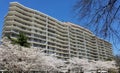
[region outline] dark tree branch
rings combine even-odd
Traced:
[[[83,21],[87,20],[88,22],[87,21],[85,26],[90,29],[99,36],[105,39],[109,39],[111,40],[112,38],[113,42],[115,40],[120,41],[120,33],[119,35],[120,29],[120,24],[119,26],[120,20],[120,1],[118,0],[78,0],[78,1],[75,5],[73,9],[73,10],[77,16],[75,16],[79,19],[81,20],[79,21]],[[90,27],[94,27],[95,28],[90,28]]]

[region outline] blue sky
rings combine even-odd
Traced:
[[[20,3],[23,4],[23,5],[28,7],[42,12],[55,18],[61,21],[65,21],[66,22],[68,21],[73,22],[79,24],[79,23],[74,17],[74,13],[72,12],[72,8],[75,3],[77,0],[0,0],[0,29],[1,27],[0,31],[0,35],[1,35],[2,27],[4,19],[4,17],[7,13],[8,12],[9,2],[13,2],[15,1]]]
[[[69,22],[67,21],[72,22],[79,25],[84,23],[80,23],[77,19],[77,18],[74,17],[74,12],[72,10],[73,6],[76,2],[78,0],[0,0],[0,35],[1,37],[2,28],[4,20],[4,16],[7,14],[9,5],[9,2],[15,2],[13,1],[18,2],[22,4],[23,4],[23,5],[28,7],[42,12],[57,19],[61,21],[67,22]],[[117,52],[118,54],[118,50],[114,50],[115,55]]]

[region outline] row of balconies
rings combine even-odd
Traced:
[[[47,37],[52,38],[56,40],[57,41],[62,42],[60,43],[65,43],[69,41],[67,41],[61,40],[57,38],[56,37],[55,35],[54,37],[52,36],[53,37],[49,36]]]
[[[47,45],[35,43],[32,42],[34,48],[35,47],[43,49],[44,48],[45,50],[46,46]]]
[[[74,30],[70,30],[69,28],[69,33],[74,36],[76,36],[76,32]]]
[[[39,21],[35,19],[35,21],[32,21],[37,24],[41,24],[38,26],[42,27],[42,24],[47,24],[45,22],[41,21]],[[26,22],[24,18],[26,18],[27,16],[22,15],[23,18],[19,19],[17,19],[21,22]],[[22,16],[19,14],[21,13],[16,12],[14,13],[20,16]],[[10,14],[14,11],[8,13],[10,13]],[[27,22],[30,23],[30,21]],[[18,17],[18,16],[17,15],[17,17]],[[40,23],[38,23],[38,22],[39,22]],[[44,26],[43,25],[43,27],[44,27]]]
[[[84,41],[82,42],[79,41],[79,43],[77,40],[76,45],[85,45],[85,42]]]
[[[48,21],[48,25],[55,28],[56,29],[57,29],[62,32],[66,32],[65,31],[67,28],[63,26],[63,27],[57,24],[57,22],[54,22]]]
[[[61,40],[65,41],[69,40],[68,39],[67,35],[66,37],[59,36],[57,33],[56,38]]]
[[[70,50],[74,51],[75,52],[79,51],[77,50],[79,49],[73,46],[70,46]]]
[[[15,6],[19,7],[19,8],[24,10],[25,11],[29,12],[30,13],[34,13],[32,9],[31,11],[31,9],[24,6],[16,2],[12,2],[11,4],[10,2],[10,7]]]
[[[44,21],[35,19],[33,19],[35,23],[41,26],[46,27],[46,23],[48,22]]]
[[[27,23],[19,21],[19,20],[14,19],[13,24],[16,24],[20,26],[20,25],[27,28],[31,29],[32,26]]]
[[[40,13],[36,13],[35,11],[34,16],[36,19],[41,19],[46,20],[47,18],[47,16]]]
[[[52,32],[54,34],[58,34],[60,36],[65,37],[69,36],[67,34],[67,32],[61,33],[63,32],[60,32],[56,29],[52,28],[48,28],[48,32]]]
[[[38,20],[46,22],[47,20],[48,19],[37,15],[34,15],[34,18]]]
[[[85,46],[92,49],[97,48],[96,46],[87,44]]]
[[[61,43],[57,41],[54,39],[54,42],[52,38],[49,38],[48,41],[56,44],[57,46],[57,44],[63,46],[63,47],[68,45],[67,41],[66,43]]]
[[[45,35],[46,35],[46,32],[45,32],[38,30],[33,29],[35,30],[33,30],[32,28],[32,32],[33,31],[40,34]]]
[[[34,24],[32,22],[22,19],[16,16],[15,15],[14,20],[18,20],[19,22],[23,22],[28,24],[32,26]]]
[[[57,49],[55,50],[60,51],[68,53],[69,51],[69,49],[66,50],[62,49]]]
[[[52,45],[48,44],[49,47],[52,47],[58,49],[64,50],[68,50],[69,49],[62,48],[58,46],[54,45]]]
[[[42,39],[46,39],[47,38],[46,35],[43,35],[33,34],[33,37],[36,37]]]
[[[2,32],[3,37],[2,35],[3,38],[5,34],[5,36],[8,34],[12,32],[10,30],[12,29],[9,29]]]
[[[93,57],[93,56],[97,56],[98,54],[96,50],[96,54],[94,51],[87,50],[87,54]]]
[[[28,36],[30,39],[30,41],[34,41],[35,43],[34,39],[41,40],[41,41],[46,41],[46,39],[39,38],[32,36]],[[45,43],[47,42],[43,42]]]
[[[56,39],[62,43],[65,41],[67,41],[68,38],[66,37],[59,36],[58,38],[58,34],[55,34],[48,32],[48,36],[50,37],[54,37],[52,38]]]
[[[10,21],[14,20],[14,16],[12,15],[8,15],[7,17],[6,15],[5,21]]]
[[[48,38],[48,42],[54,42],[56,44],[60,45],[64,47],[65,46],[67,46],[67,44],[60,43],[56,41],[52,41],[49,39]]]
[[[64,50],[62,51],[55,50],[56,53],[65,54],[69,54],[68,50],[66,53]]]
[[[21,28],[18,28],[18,27],[13,27],[15,29],[19,31],[22,31],[26,33],[30,33],[31,34],[28,30],[26,31],[26,30],[22,30]],[[32,38],[35,38],[36,37],[37,39],[43,39],[44,38],[36,37],[36,36],[31,36]],[[34,33],[35,35],[37,35],[37,33]],[[43,35],[43,37],[45,37],[45,35]],[[12,28],[12,27],[9,27],[9,28]],[[40,36],[42,36],[41,33]],[[28,37],[30,37],[29,35]],[[39,35],[39,34],[38,35]]]
[[[92,34],[90,30],[89,32],[89,30],[77,25],[72,24],[74,23],[69,23],[69,22],[67,23],[71,26],[69,27],[73,27],[71,28],[75,30],[80,30],[86,32],[88,34]]]
[[[99,51],[96,49],[92,49],[94,48],[87,47],[86,50],[92,53],[95,53]]]
[[[61,55],[58,53],[57,52],[55,56],[57,57],[57,58],[66,60],[70,57],[65,55],[63,55],[65,54]]]
[[[15,11],[8,11],[10,12],[16,12],[14,14],[12,13],[13,15],[17,15],[21,17],[25,18],[31,21],[32,21],[34,20],[30,18],[32,17],[26,16],[19,11],[17,10]]]
[[[28,11],[28,12],[26,12],[24,10],[24,6],[23,8],[17,8],[17,10],[21,10],[19,11],[24,12],[26,13],[27,14],[31,15],[28,13],[29,12],[29,11],[29,8],[27,11]],[[17,5],[20,6],[22,5]],[[15,8],[16,8],[16,7],[15,6]],[[32,12],[32,14],[33,14],[33,13]],[[26,8],[27,9],[26,7],[25,10]],[[22,9],[23,9],[23,10],[22,10]]]
[[[60,34],[59,35],[64,37],[68,36],[68,34],[67,30],[64,32],[62,32],[56,29],[56,34]]]
[[[57,47],[55,46],[59,47],[57,45],[59,45],[59,44],[54,42],[48,41],[48,43],[46,44],[51,45]],[[64,47],[62,46],[60,44],[59,48]]]
[[[48,29],[50,29],[50,27],[54,29],[52,30],[56,30],[56,32],[62,35],[66,35],[62,33],[64,33],[68,32],[64,30],[66,29],[62,28],[62,29],[58,27],[56,26],[58,25],[53,24],[55,25],[51,24],[48,23]]]
[[[22,32],[29,33],[31,32],[26,29],[27,30],[25,30],[20,27],[17,27],[13,26],[15,27],[12,26],[10,27],[9,28],[17,30]]]
[[[76,33],[76,39],[80,40],[78,39],[85,39],[83,37],[85,36],[81,35],[77,35]]]
[[[43,19],[46,19],[47,17],[47,16],[40,12],[36,11],[34,11],[34,15],[39,17]]]
[[[66,45],[64,46],[68,45],[68,44],[67,40],[66,42],[61,42],[56,40],[56,43],[58,43],[62,45]]]
[[[4,25],[4,28],[3,26],[2,31],[10,29],[10,28],[12,25],[13,21],[7,21],[7,23],[5,24],[9,23],[9,25]]]
[[[46,46],[46,43],[39,43],[35,41],[29,41],[33,44],[36,44],[40,46],[41,45],[42,45]]]
[[[29,22],[30,22],[34,21],[32,19],[20,16],[21,15],[14,14],[14,16],[18,17]]]
[[[71,41],[76,41],[76,37],[69,35],[68,35]]]
[[[82,53],[86,53],[86,50],[84,49],[78,49],[78,52],[81,56]]]
[[[30,18],[34,15],[21,9],[17,7],[11,7],[15,10],[13,11],[17,11],[23,15],[28,17]]]
[[[83,34],[84,31],[80,28],[78,29],[76,29],[76,34],[79,34],[77,35],[82,34]]]
[[[73,54],[77,54],[78,52],[74,50],[70,49],[70,53]]]
[[[40,30],[41,31],[45,32],[46,31],[46,27],[39,27],[33,26],[32,29]]]
[[[56,25],[58,29],[59,28],[62,29],[66,28],[65,24],[64,26],[63,23],[57,23],[59,22],[55,20],[55,21],[52,20],[48,18],[48,22],[49,22]]]
[[[70,32],[72,31],[68,31],[70,35],[75,37],[76,35],[77,34]]]
[[[24,23],[24,24],[21,23],[17,21],[14,21],[13,24],[13,26],[24,27],[27,29],[31,29],[31,26],[28,25]]]
[[[32,17],[33,13],[31,13],[28,11],[26,10],[28,9],[24,10],[24,8],[20,8],[19,6],[12,6],[8,8],[10,9],[8,10],[17,10],[24,13],[26,15],[30,17]]]
[[[31,34],[31,36],[27,36],[32,39],[36,39],[46,41],[46,37],[44,35],[44,38],[40,37],[37,37],[36,34]],[[42,34],[41,36],[43,36]]]

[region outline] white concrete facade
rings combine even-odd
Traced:
[[[11,2],[10,5],[8,13],[5,18],[2,35],[2,37],[9,35],[14,38],[15,38],[18,36],[15,34],[19,34],[19,32],[23,32],[28,36],[29,40],[27,40],[31,43],[31,47],[36,47],[45,49],[45,52],[48,54],[55,54],[56,57],[63,59],[68,59],[72,57],[86,58],[92,60],[104,60],[112,57],[112,45],[108,42],[101,39],[95,36],[89,30],[74,24],[69,22],[62,22],[58,20],[43,13],[36,10],[31,9],[20,4],[16,2]]]

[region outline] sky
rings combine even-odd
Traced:
[[[75,4],[77,0],[0,0],[0,29],[1,27],[0,32],[0,37],[1,35],[2,27],[3,23],[5,14],[6,15],[8,11],[10,1],[11,2],[18,2],[22,4],[23,4],[23,5],[28,7],[39,11],[44,13],[57,19],[61,21],[68,22],[68,21],[78,24],[80,23],[75,19],[74,14],[72,10],[73,9],[73,5]]]
[[[73,8],[74,4],[78,1],[76,0],[0,0],[0,38],[2,34],[2,28],[4,20],[4,16],[7,14],[9,7],[9,3],[12,2],[18,2],[22,4],[23,5],[28,7],[39,11],[44,13],[57,19],[64,22],[70,22],[74,23],[78,25],[81,25],[82,27],[83,23],[81,23],[76,17],[75,19],[75,15],[73,11]],[[118,51],[118,50],[114,49],[114,54],[120,53]]]

